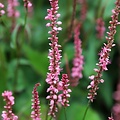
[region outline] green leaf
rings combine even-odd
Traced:
[[[87,106],[76,103],[72,104],[71,103],[70,108],[69,106],[66,110],[67,118],[69,120],[82,120],[83,118],[83,116]],[[90,108],[89,108],[86,115],[86,119],[84,120],[102,120],[102,119],[97,112]],[[63,111],[62,109],[61,114],[59,118],[59,120],[64,120],[65,118],[64,113],[64,109]]]
[[[24,44],[23,49],[25,55],[28,59],[30,63],[31,67],[33,67],[34,70],[36,70],[36,72],[44,76],[46,76],[46,74],[48,70],[48,63],[47,54],[45,53],[41,53],[37,51],[34,50],[27,45],[25,45]]]
[[[98,56],[97,50],[96,43],[97,45],[97,40],[92,38],[95,38],[93,37],[89,39],[93,39],[91,40],[93,41],[89,40],[89,44],[88,42],[89,45],[87,49],[83,51],[84,53],[84,60],[85,58],[84,65],[84,72],[85,76],[89,76],[89,75],[93,74],[94,70],[93,70],[95,67],[97,60],[97,54]]]
[[[63,51],[67,57],[68,61],[72,60],[74,57],[74,48],[73,44],[70,44],[66,45],[66,46],[64,51]],[[61,64],[62,68],[65,64],[65,59],[63,55],[61,62],[62,60]]]

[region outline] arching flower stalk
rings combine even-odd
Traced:
[[[10,91],[4,91],[2,94],[3,97],[5,102],[6,102],[6,105],[3,107],[7,110],[6,111],[2,111],[2,116],[3,120],[18,120],[18,116],[15,115],[12,110],[12,106],[14,105],[14,97],[12,96],[12,92]]]
[[[111,15],[112,20],[108,23],[110,23],[110,26],[107,28],[109,28],[109,32],[107,32],[108,36],[106,38],[107,42],[105,45],[105,42],[103,48],[101,48],[101,52],[99,54],[100,58],[99,56],[99,63],[95,64],[99,67],[94,69],[94,71],[98,74],[90,76],[89,79],[91,80],[90,84],[87,88],[89,89],[88,97],[87,97],[92,103],[93,101],[94,100],[96,95],[97,95],[97,91],[99,88],[98,86],[99,84],[104,82],[104,80],[100,77],[102,77],[102,73],[103,71],[107,71],[108,70],[107,66],[110,62],[109,58],[111,50],[112,47],[116,45],[112,42],[114,42],[114,36],[116,32],[116,27],[118,24],[118,17],[120,10],[120,0],[118,0],[116,1],[116,5],[115,9],[112,10],[112,17]]]
[[[32,120],[41,120],[40,115],[41,115],[40,112],[40,104],[39,97],[37,89],[38,86],[40,86],[40,83],[36,83],[38,84],[35,84],[35,86],[32,92],[33,97],[32,100],[32,105],[31,109],[34,111],[31,112],[31,116]]]
[[[79,82],[79,79],[82,78],[83,62],[84,64],[83,60],[84,58],[82,54],[82,50],[81,45],[82,43],[80,39],[79,40],[80,31],[79,33],[80,29],[80,24],[79,24],[75,27],[74,34],[74,42],[75,56],[73,62],[73,66],[71,76],[72,76],[72,80],[69,82],[71,82],[71,86],[77,86]]]
[[[57,104],[60,103],[61,103],[64,101],[62,101],[63,99],[63,95],[59,94],[60,91],[64,92],[65,89],[64,89],[62,85],[64,84],[67,84],[68,83],[68,81],[66,78],[66,83],[65,82],[65,81],[60,81],[59,78],[60,72],[61,70],[60,65],[61,61],[60,63],[61,57],[61,50],[58,49],[62,46],[58,44],[58,39],[57,35],[62,28],[58,26],[62,24],[62,22],[60,21],[58,21],[58,19],[60,16],[60,14],[58,12],[59,7],[58,4],[58,0],[48,0],[50,1],[51,9],[49,9],[47,10],[48,14],[45,18],[47,20],[51,20],[49,21],[51,22],[46,24],[47,27],[51,27],[51,31],[47,32],[52,36],[48,38],[50,41],[49,46],[50,44],[51,50],[50,48],[48,56],[50,63],[49,67],[48,70],[49,68],[49,73],[47,73],[47,77],[46,82],[50,85],[48,89],[46,90],[51,94],[47,96],[47,100],[48,98],[50,102],[49,103],[50,109],[48,115],[50,115],[55,118],[56,116],[56,114],[54,113],[58,112],[58,108]],[[67,106],[67,103],[64,103],[64,105],[66,104]],[[66,85],[66,86],[67,87],[69,85]],[[65,101],[64,102],[65,102],[67,102],[67,100]],[[67,99],[67,96],[66,97]],[[65,97],[64,99],[65,100]]]
[[[0,17],[5,14],[5,11],[3,10],[4,6],[1,2],[0,5]]]

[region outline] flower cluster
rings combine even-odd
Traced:
[[[4,6],[1,2],[0,5],[0,17],[5,14],[5,11],[3,10]]]
[[[61,100],[62,101],[60,101],[63,106],[65,107],[69,106],[69,101],[68,99],[70,96],[69,92],[70,94],[71,90],[72,89],[68,89],[69,83],[68,85],[69,80],[68,79],[68,75],[66,74],[62,74],[62,81],[60,83],[60,89],[58,86],[58,89],[62,90],[62,94],[59,95],[59,96]]]
[[[96,21],[96,28],[97,34],[97,38],[102,39],[104,36],[105,31],[105,27],[104,24],[105,24],[102,18],[98,18]]]
[[[80,24],[78,25],[77,25],[74,31],[74,41],[75,53],[75,57],[73,61],[73,66],[71,76],[72,76],[71,85],[72,86],[77,86],[79,82],[79,79],[82,78],[83,62],[84,64],[83,60],[84,58],[82,54],[81,41],[79,38],[80,32],[79,33],[80,28]]]
[[[49,69],[49,73],[47,73],[47,75],[46,82],[50,85],[48,89],[46,90],[51,94],[47,96],[47,100],[48,98],[50,101],[50,109],[48,115],[52,115],[50,116],[55,117],[55,112],[59,111],[58,110],[57,106],[58,102],[62,103],[64,106],[68,106],[68,101],[66,100],[68,96],[67,97],[68,92],[66,90],[65,88],[68,86],[67,84],[68,80],[67,78],[61,82],[59,79],[60,72],[61,70],[60,65],[61,61],[60,63],[61,57],[61,50],[58,49],[61,47],[58,43],[58,39],[57,35],[62,28],[58,26],[62,24],[62,22],[60,21],[58,21],[58,19],[60,16],[60,14],[58,12],[59,7],[58,6],[58,0],[48,0],[50,1],[51,9],[49,9],[47,10],[48,14],[45,18],[47,20],[51,20],[49,21],[51,22],[46,24],[47,27],[51,27],[51,31],[47,32],[52,35],[50,36],[52,37],[47,38],[52,42],[49,44],[51,48],[49,51],[49,53],[48,57],[50,61]],[[62,89],[62,92],[63,90],[64,94],[63,96],[63,94],[59,94],[59,93]],[[67,86],[64,88],[63,88],[62,84],[64,84]],[[62,101],[63,99],[61,98],[64,98],[64,101]],[[67,94],[66,95],[65,97],[65,93]],[[64,92],[64,91],[65,89],[65,91],[67,92]],[[66,79],[66,84],[65,82]]]
[[[29,9],[32,5],[32,4],[29,0],[23,0],[24,2],[24,6],[28,11],[28,7]]]
[[[4,91],[4,93],[2,93],[2,95],[4,99],[4,100],[6,103],[7,104],[3,107],[7,110],[6,111],[2,111],[2,116],[3,120],[18,120],[18,116],[14,115],[14,113],[12,111],[12,107],[14,104],[14,97],[12,96],[12,92],[10,91]]]
[[[108,120],[114,120],[113,117],[108,117]],[[116,120],[116,119],[115,118],[115,120]]]
[[[35,86],[32,92],[33,97],[32,101],[32,105],[31,109],[33,109],[32,113],[31,111],[31,116],[32,120],[41,120],[40,115],[40,108],[39,103],[40,105],[39,97],[37,89],[38,86],[40,86],[40,83],[36,83],[38,84],[35,84]]]
[[[100,55],[99,59],[99,63],[95,64],[99,67],[94,69],[94,70],[97,74],[98,75],[93,75],[89,77],[91,80],[91,82],[89,86],[88,87],[89,91],[87,99],[88,98],[92,103],[94,99],[97,94],[97,89],[99,89],[98,85],[100,84],[98,83],[103,83],[104,81],[105,80],[101,79],[102,75],[102,72],[108,70],[107,67],[108,64],[110,63],[109,56],[111,49],[114,45],[113,43],[114,41],[114,36],[116,32],[116,27],[118,23],[118,18],[120,6],[120,0],[117,0],[116,2],[116,6],[114,10],[112,10],[112,14],[113,13],[111,17],[112,19],[112,21],[110,21],[110,26],[107,28],[109,28],[109,32],[107,32],[108,36],[106,37],[107,43],[106,45],[104,42],[104,45],[99,54]]]
[[[18,10],[16,10],[16,8],[19,4],[20,3],[16,0],[8,0],[7,13],[9,18],[10,17],[16,18],[20,16],[20,14]]]

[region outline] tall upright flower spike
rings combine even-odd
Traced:
[[[75,56],[73,62],[73,66],[71,76],[72,76],[72,80],[69,82],[71,82],[71,86],[77,86],[79,82],[79,79],[82,78],[83,63],[85,62],[83,62],[84,58],[82,54],[82,50],[81,45],[82,43],[80,39],[79,40],[80,31],[79,33],[80,29],[80,24],[76,26],[74,32],[74,42]]]
[[[16,7],[20,5],[19,4],[18,0],[8,0],[7,12],[8,16],[9,17],[16,18],[20,16],[20,14],[18,10],[16,10]]]
[[[112,109],[112,110],[114,117],[115,120],[119,120],[120,118],[120,84],[119,82],[117,86],[117,90],[113,95],[113,97],[116,102]]]
[[[61,85],[57,88],[59,89],[62,90],[62,95],[61,93],[58,97],[62,100],[60,101],[62,105],[62,106],[66,107],[69,106],[69,101],[68,99],[70,96],[69,92],[70,94],[71,90],[72,89],[68,89],[68,88],[70,84],[69,85],[68,75],[66,74],[62,74],[62,80],[61,80],[59,85]],[[59,87],[60,87],[61,88],[59,88]]]
[[[0,5],[0,17],[5,14],[5,11],[3,10],[4,6],[1,2]]]
[[[6,111],[2,111],[2,116],[3,120],[18,120],[18,116],[15,115],[12,110],[12,106],[14,105],[14,97],[12,96],[12,92],[10,91],[4,91],[2,94],[3,97],[5,102],[6,102],[6,105],[3,107],[7,110]]]
[[[115,44],[113,44],[114,40],[114,36],[116,32],[116,27],[118,23],[118,17],[120,9],[120,0],[117,0],[115,4],[116,4],[115,10],[114,8],[112,11],[112,17],[111,15],[112,20],[108,23],[110,23],[110,26],[107,28],[109,28],[109,32],[107,32],[108,36],[106,37],[107,43],[106,45],[105,42],[103,48],[101,48],[101,52],[99,54],[100,58],[99,56],[99,63],[95,64],[99,67],[94,69],[94,71],[98,74],[90,76],[89,79],[91,80],[90,84],[87,88],[89,89],[88,97],[87,97],[92,103],[93,101],[94,100],[96,95],[97,95],[97,91],[99,88],[98,86],[99,84],[105,82],[103,81],[105,80],[101,79],[102,75],[102,72],[108,70],[107,66],[110,62],[109,58],[111,49],[114,45],[115,47]]]
[[[50,36],[52,37],[47,38],[52,42],[50,43],[49,44],[51,48],[49,51],[48,57],[50,62],[49,69],[49,73],[47,73],[47,75],[46,82],[51,86],[46,90],[51,94],[47,96],[47,99],[51,100],[50,101],[50,109],[48,115],[52,115],[50,116],[55,117],[55,113],[58,111],[57,104],[60,98],[58,98],[58,93],[59,91],[57,87],[59,83],[59,77],[58,77],[60,74],[61,69],[60,67],[61,51],[62,50],[59,50],[60,45],[58,45],[58,39],[57,35],[62,28],[58,26],[63,23],[60,21],[58,21],[58,19],[60,16],[60,14],[58,12],[59,7],[58,6],[58,0],[49,0],[51,7],[52,8],[47,10],[48,14],[45,18],[47,20],[51,20],[49,21],[51,22],[46,24],[47,27],[51,27],[51,31],[47,32],[52,35]]]
[[[105,24],[102,18],[98,18],[96,21],[96,26],[97,38],[102,39],[104,37],[105,29],[105,25],[104,27]]]
[[[40,104],[39,97],[37,89],[38,86],[40,86],[40,83],[36,83],[38,84],[35,84],[35,86],[32,92],[32,97],[33,97],[31,101],[32,101],[32,105],[31,109],[34,111],[31,112],[31,116],[32,120],[41,120],[40,115],[41,115],[40,112]]]

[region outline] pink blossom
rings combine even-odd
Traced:
[[[56,116],[56,112],[58,112],[58,108],[57,104],[60,103],[64,106],[66,107],[69,106],[69,102],[67,98],[71,96],[69,95],[70,89],[68,89],[69,84],[68,83],[69,81],[66,74],[63,75],[62,80],[61,82],[59,79],[60,72],[61,70],[60,66],[61,62],[60,61],[62,56],[61,55],[61,50],[58,49],[62,46],[58,44],[58,39],[57,35],[62,29],[62,28],[58,26],[62,24],[62,22],[60,21],[58,21],[58,19],[60,16],[60,14],[58,12],[59,7],[58,6],[58,0],[48,0],[50,1],[51,9],[49,9],[47,10],[48,14],[45,18],[46,20],[50,20],[51,21],[47,23],[46,26],[51,28],[52,29],[48,32],[51,36],[48,39],[50,40],[50,44],[49,42],[50,47],[48,56],[50,64],[48,68],[49,70],[49,72],[47,74],[46,82],[50,85],[48,89],[46,90],[51,94],[47,96],[46,99],[49,99],[49,110],[48,115],[50,115],[55,118]],[[62,93],[62,94],[59,93],[63,92]]]
[[[32,7],[32,3],[28,0],[23,0],[24,2],[24,7],[28,10]]]
[[[17,6],[19,6],[19,4],[18,0],[8,0],[7,12],[8,16],[9,17],[18,18],[20,15],[19,11],[17,10],[16,9]]]
[[[118,18],[120,5],[120,1],[118,0],[116,2],[116,6],[114,10],[112,10],[112,17],[111,15],[112,20],[110,22],[110,26],[107,28],[109,28],[109,32],[107,32],[108,36],[106,37],[107,43],[106,45],[104,42],[104,45],[99,54],[100,58],[99,56],[99,61],[96,65],[99,67],[94,69],[94,71],[98,74],[94,75],[91,75],[95,77],[93,78],[94,77],[90,77],[91,81],[87,88],[89,89],[88,97],[87,97],[92,103],[93,101],[94,100],[96,95],[97,95],[97,91],[99,88],[98,86],[99,84],[104,82],[104,80],[100,78],[102,77],[102,72],[108,70],[107,66],[110,62],[109,58],[111,50],[111,49],[114,45],[114,36],[116,32],[116,27],[118,24]]]
[[[36,83],[38,84],[35,84],[35,86],[32,92],[33,97],[32,101],[32,105],[31,109],[33,109],[32,113],[31,111],[31,116],[32,120],[41,120],[40,115],[41,115],[40,112],[40,108],[39,103],[40,105],[39,96],[37,91],[37,87],[40,86],[40,83]]]
[[[85,62],[83,62],[84,58],[82,54],[82,52],[81,43],[82,43],[80,39],[79,40],[80,31],[79,33],[80,27],[80,25],[77,25],[74,31],[74,43],[75,53],[75,57],[73,61],[73,66],[71,76],[72,76],[71,85],[73,86],[77,86],[79,82],[79,79],[82,78],[83,63]]]
[[[2,116],[3,120],[18,120],[18,116],[15,115],[12,111],[12,107],[14,104],[14,97],[12,96],[12,92],[10,91],[4,91],[2,94],[3,97],[5,102],[6,102],[6,105],[3,107],[7,110],[6,111],[2,111]]]
[[[68,89],[68,87],[70,84],[69,85],[68,75],[66,74],[62,74],[62,94],[61,94],[58,96],[60,99],[61,104],[65,107],[69,106],[69,102],[68,97],[69,99],[70,95],[69,93],[71,92],[71,89]]]
[[[5,14],[5,11],[3,10],[4,6],[1,2],[0,5],[0,17]]]
[[[114,120],[113,117],[108,117],[108,120]]]

